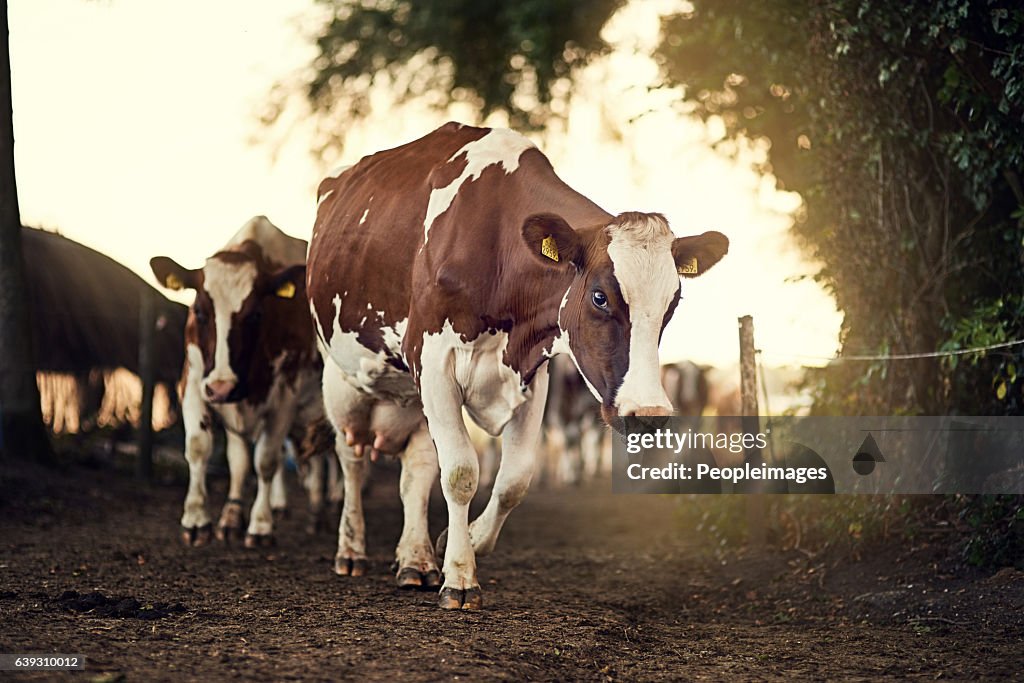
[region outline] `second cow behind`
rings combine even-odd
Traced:
[[[244,521],[242,496],[250,462],[250,444],[255,444],[255,467],[259,485],[245,534],[245,545],[255,547],[272,543],[271,483],[282,461],[282,446],[288,436],[298,445],[308,424],[322,415],[320,388],[321,365],[304,290],[306,242],[286,235],[263,216],[250,219],[231,239],[200,268],[189,269],[164,256],[153,258],[150,263],[158,282],[171,289],[193,289],[197,293],[185,327],[186,356],[182,384],[182,407],[190,480],[181,521],[185,543],[197,546],[209,541],[213,531],[207,505],[206,470],[213,447],[213,417],[223,424],[227,434],[227,455],[231,478],[229,494],[216,531],[221,540],[242,533]]]

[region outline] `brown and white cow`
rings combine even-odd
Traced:
[[[182,407],[190,480],[181,521],[185,543],[197,546],[209,542],[212,530],[206,503],[206,467],[213,447],[211,411],[226,428],[230,484],[229,493],[216,533],[223,541],[243,532],[242,496],[250,460],[250,444],[254,443],[258,487],[244,542],[251,547],[272,543],[273,509],[282,506],[283,486],[271,484],[280,469],[284,440],[291,435],[295,444],[300,444],[306,425],[323,414],[320,392],[320,363],[304,291],[306,242],[287,236],[262,215],[249,220],[202,268],[188,269],[165,257],[154,257],[150,264],[158,281],[170,289],[194,288],[196,294],[185,328],[186,355],[182,391]]]
[[[414,142],[370,156],[320,184],[318,213],[308,256],[307,290],[325,358],[324,389],[327,416],[345,437],[336,440],[346,478],[338,562],[354,565],[365,560],[362,519],[351,494],[366,465],[353,445],[362,444],[405,450],[400,485],[406,524],[397,552],[400,581],[416,572],[423,586],[436,582],[436,567],[427,535],[426,502],[438,462],[450,519],[446,535],[437,542],[445,561],[439,605],[446,608],[479,608],[482,602],[475,557],[493,549],[504,520],[525,494],[532,476],[547,392],[547,362],[555,353],[568,353],[582,373],[606,420],[629,415],[667,414],[672,408],[661,386],[657,344],[679,298],[680,278],[702,275],[726,253],[729,241],[718,232],[676,239],[661,214],[631,212],[613,216],[560,180],[543,154],[526,138],[509,130],[477,128],[450,123]],[[462,417],[462,409],[487,432],[504,436],[502,460],[489,503],[470,525],[467,512],[478,483],[478,461]],[[391,404],[406,417],[398,430],[375,418],[374,409]]]

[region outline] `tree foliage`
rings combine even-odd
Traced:
[[[1024,243],[1021,178],[1024,173],[1024,10],[1008,3],[951,0],[935,3],[884,3],[877,0],[791,0],[773,3],[746,3],[733,0],[695,0],[694,11],[668,18],[663,52],[669,81],[687,83],[703,116],[720,116],[730,132],[771,138],[771,169],[805,200],[805,218],[795,228],[803,242],[825,265],[818,278],[833,292],[844,315],[844,353],[907,353],[982,346],[1024,337],[1024,273],[1021,256]],[[1024,403],[1017,371],[1020,347],[965,359],[881,362],[833,367],[820,378],[818,409],[877,412],[1019,412]]]
[[[375,84],[385,84],[400,101],[423,97],[441,109],[454,99],[473,102],[483,118],[497,109],[508,113],[513,128],[542,128],[550,112],[554,83],[571,77],[574,70],[608,48],[600,36],[601,27],[626,0],[523,0],[513,3],[496,0],[432,0],[424,3],[396,0],[318,0],[329,16],[316,40],[317,55],[303,87],[314,112],[331,115],[334,120],[357,120],[370,114],[370,91]],[[270,118],[280,113],[276,108]]]

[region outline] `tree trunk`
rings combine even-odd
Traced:
[[[0,11],[3,15],[2,32],[3,47],[0,51],[0,354],[0,454],[48,461],[51,456],[49,439],[41,417],[40,401],[36,379],[21,243],[21,224],[15,177],[10,52],[7,0],[0,0]]]

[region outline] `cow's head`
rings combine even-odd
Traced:
[[[185,343],[197,345],[203,360],[202,392],[205,399],[217,403],[235,402],[247,397],[251,363],[257,359],[255,351],[261,339],[261,322],[264,314],[272,311],[277,299],[301,298],[305,280],[305,265],[280,267],[266,260],[259,245],[252,241],[247,241],[230,250],[219,252],[208,259],[202,268],[189,270],[167,257],[155,257],[149,262],[157,279],[165,287],[177,290],[187,288],[196,290],[195,301],[189,313]]]
[[[558,318],[561,338],[592,392],[601,401],[603,418],[610,424],[615,417],[671,414],[672,406],[661,384],[658,347],[662,333],[672,315],[680,297],[680,277],[693,278],[705,273],[728,252],[728,239],[719,232],[676,238],[662,215],[631,212],[621,214],[605,225],[575,230],[560,217],[549,213],[529,216],[522,227],[523,237],[530,251],[550,268],[575,269],[573,280],[563,299]]]

